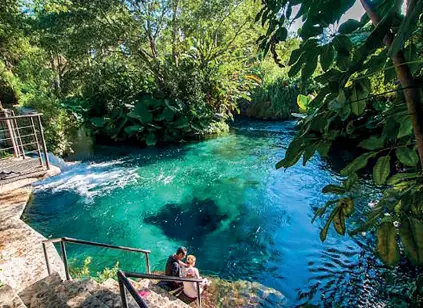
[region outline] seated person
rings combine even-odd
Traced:
[[[196,257],[192,255],[188,255],[186,263],[186,267],[182,267],[181,272],[182,270],[182,277],[187,278],[201,279],[203,280],[200,284],[200,295],[203,291],[204,287],[210,285],[210,283],[205,277],[204,279],[200,276],[199,271],[195,266],[196,261]],[[193,282],[183,282],[184,289],[183,290],[184,294],[188,297],[192,299],[198,298],[197,297],[197,283]]]
[[[187,253],[187,249],[183,246],[179,247],[176,253],[170,256],[169,257],[166,264],[165,273],[166,276],[179,277],[181,277],[181,267],[187,265],[181,261],[185,258],[185,257]],[[182,282],[166,282],[166,285],[172,289],[176,289],[182,285]]]

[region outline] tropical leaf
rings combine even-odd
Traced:
[[[350,34],[361,26],[361,22],[358,21],[354,19],[348,19],[347,21],[342,24],[341,25],[338,30],[339,33],[344,34]]]
[[[422,238],[423,230],[423,223],[419,220],[415,218],[411,217],[405,217],[401,220],[401,224],[399,230],[400,238],[404,246],[404,250],[406,255],[412,263],[418,266],[423,265],[423,236]]]
[[[363,154],[362,155],[355,159],[343,169],[340,171],[341,175],[346,176],[350,175],[363,168],[367,165],[369,159],[375,156],[377,152],[371,152]]]
[[[147,146],[152,146],[156,145],[157,141],[156,135],[154,133],[150,132],[146,137],[145,143],[146,141]]]
[[[132,135],[143,131],[144,129],[145,128],[139,125],[131,125],[133,126],[129,126],[125,127],[124,131],[129,135],[131,136]]]
[[[396,155],[399,161],[403,164],[407,166],[415,166],[418,164],[419,160],[419,158],[416,151],[407,147],[401,147],[396,150]]]
[[[307,111],[308,104],[310,103],[311,99],[310,97],[302,94],[299,94],[297,97],[297,104],[300,110],[304,112]]]
[[[278,169],[283,168],[281,167],[287,168],[293,165],[298,161],[302,154],[303,153],[302,148],[302,140],[298,139],[294,139],[289,145],[284,158],[276,164],[276,169]]]
[[[107,122],[107,120],[101,117],[92,117],[94,118],[90,118],[90,121],[92,125],[98,128],[100,128],[104,127]]]
[[[387,156],[383,156],[378,159],[373,169],[373,178],[376,185],[382,185],[386,183],[386,179],[387,179],[390,173],[390,162],[391,158],[388,154]]]
[[[347,190],[343,187],[335,185],[329,184],[322,189],[322,193],[326,194],[327,193],[340,194],[344,194],[346,191]]]
[[[384,140],[382,138],[375,136],[370,137],[370,138],[363,141],[359,143],[359,146],[365,149],[370,150],[374,150],[383,148],[384,144]]]
[[[328,44],[324,46],[323,45],[320,55],[320,63],[323,70],[326,71],[332,66],[334,59],[335,52],[334,48],[332,44]]]
[[[387,184],[390,185],[394,185],[404,181],[421,177],[422,176],[418,173],[398,173],[392,176],[387,180]]]
[[[324,242],[327,236],[328,230],[330,226],[330,225],[338,211],[341,210],[337,207],[333,209],[330,216],[329,217],[320,233],[320,238],[322,242]]]
[[[391,266],[395,265],[399,262],[400,258],[399,250],[398,245],[396,239],[396,230],[392,222],[383,222],[377,229],[377,242],[376,249],[377,253],[382,261],[387,265]]]
[[[400,125],[400,127],[398,133],[398,138],[402,138],[402,137],[410,135],[412,132],[412,124],[411,120],[409,116],[403,116],[405,117],[401,117],[398,121]]]
[[[334,215],[333,224],[334,228],[338,234],[343,235],[345,235],[346,228],[345,225],[345,216],[343,211],[342,208],[338,207],[338,210],[335,216]]]

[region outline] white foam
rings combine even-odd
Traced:
[[[124,168],[121,166],[124,162],[120,160],[102,163],[96,163],[88,165],[84,163],[75,165],[67,171],[64,172],[58,176],[54,177],[42,182],[37,186],[37,190],[51,190],[51,192],[56,193],[62,191],[73,191],[85,198],[87,203],[91,203],[95,197],[105,195],[117,188],[122,188],[128,185],[136,183],[139,177],[137,168]]]

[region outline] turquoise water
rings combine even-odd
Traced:
[[[310,223],[316,206],[320,205],[328,198],[320,193],[322,187],[339,179],[336,171],[337,161],[324,161],[317,156],[305,167],[299,164],[285,171],[274,169],[275,163],[284,156],[285,149],[294,134],[294,123],[252,122],[241,122],[226,136],[171,148],[138,150],[122,148],[99,148],[92,157],[66,168],[61,175],[42,181],[37,185],[34,200],[25,213],[25,220],[46,237],[66,236],[152,250],[151,261],[153,270],[163,270],[166,259],[180,245],[186,246],[190,253],[197,255],[197,265],[202,273],[214,274],[227,279],[253,280],[281,291],[293,305],[308,303],[312,304],[352,306],[383,306],[387,298],[382,287],[389,272],[373,257],[373,239],[369,234],[355,238],[337,236],[331,227],[326,243],[321,243],[318,234],[323,222]],[[105,266],[112,266],[118,257],[122,269],[143,271],[145,266],[141,255],[70,245],[68,256],[82,261],[88,255],[93,257],[95,265],[94,272]],[[357,211],[362,211],[368,202],[364,202]],[[371,189],[363,181],[363,189]]]

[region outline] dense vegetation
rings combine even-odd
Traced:
[[[302,41],[299,47],[291,53],[289,75],[294,76],[299,72],[304,83],[311,78],[320,65],[323,73],[313,79],[322,86],[317,95],[312,101],[304,99],[306,113],[299,123],[299,131],[287,150],[285,158],[277,164],[276,168],[287,168],[295,164],[302,156],[304,165],[317,152],[324,157],[335,147],[357,148],[356,157],[340,171],[344,178],[341,185],[330,185],[323,188],[323,192],[337,195],[336,199],[328,202],[316,211],[316,217],[325,216],[327,220],[320,234],[321,240],[325,240],[331,223],[340,236],[346,234],[346,219],[353,215],[355,200],[365,197],[356,188],[357,174],[366,170],[371,170],[373,182],[384,189],[379,202],[362,217],[356,215],[356,219],[362,220],[361,226],[349,232],[354,235],[375,227],[377,237],[376,252],[387,265],[394,265],[399,262],[401,248],[412,264],[423,265],[423,181],[422,177],[423,155],[422,62],[422,23],[423,1],[407,1],[404,8],[403,1],[360,1],[366,13],[360,21],[348,20],[338,27],[334,27],[345,12],[353,5],[356,1],[281,1],[263,0],[263,7],[257,17],[267,29],[267,34],[261,38],[261,47],[265,50],[271,49],[287,36],[280,34],[287,32],[285,20],[291,20],[294,7],[301,2],[301,6],[295,17],[303,20],[303,25],[299,32]],[[329,10],[322,10],[322,6],[333,8]]]
[[[131,141],[141,145],[154,145],[159,142],[178,142],[186,139],[227,129],[226,123],[238,112],[238,100],[250,101],[252,89],[261,84],[261,60],[267,61],[267,67],[277,67],[274,63],[264,59],[256,44],[256,40],[265,31],[253,21],[261,5],[255,1],[225,0],[203,1],[189,0],[137,1],[107,1],[47,0],[31,1],[7,0],[0,3],[0,100],[5,107],[15,104],[32,107],[45,114],[48,145],[56,154],[63,154],[70,150],[71,128],[82,124],[89,127],[94,133],[118,142]]]

